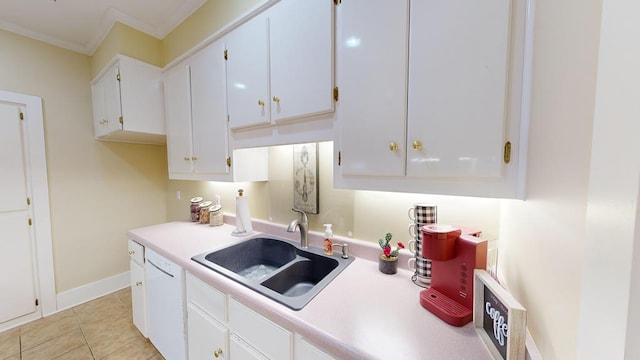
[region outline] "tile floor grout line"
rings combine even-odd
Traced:
[[[85,333],[81,323],[77,314],[74,311],[74,317],[77,323],[81,333],[86,345],[90,352],[93,360],[97,359],[96,358],[92,348],[89,344],[89,343],[85,335]]]

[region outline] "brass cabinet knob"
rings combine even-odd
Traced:
[[[135,251],[131,250],[129,250],[128,254],[131,256],[135,254]]]
[[[393,151],[397,151],[398,150],[398,146],[397,143],[393,142],[392,141],[389,145],[389,150]]]
[[[274,96],[273,99],[274,102],[279,103],[280,101],[279,97],[278,96]]]
[[[220,349],[218,349],[214,351],[214,355],[216,358],[221,357],[219,356],[223,354],[223,350],[219,348]]]
[[[186,157],[182,158],[186,161],[188,161],[192,159],[189,157]]]
[[[142,286],[142,282],[141,281],[137,281],[136,284],[136,286]]]
[[[412,145],[413,149],[417,150],[421,150],[422,149],[422,145],[421,141],[416,141],[418,140],[414,141],[413,141]]]
[[[191,160],[195,160],[193,161],[198,160],[198,158],[194,156],[195,157],[191,157]]]
[[[263,100],[259,99],[258,101],[258,105],[260,106],[264,106],[265,104]]]

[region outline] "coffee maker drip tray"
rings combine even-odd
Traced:
[[[473,320],[473,312],[459,303],[449,298],[433,288],[431,288],[420,291],[420,303],[423,307],[431,312],[450,325],[459,327],[464,325]]]

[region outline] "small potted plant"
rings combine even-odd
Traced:
[[[400,242],[398,242],[396,248],[392,250],[390,243],[392,238],[392,234],[387,232],[384,239],[379,239],[379,244],[383,251],[379,258],[379,271],[386,274],[393,274],[397,273],[398,261],[398,254],[400,250],[406,247]]]

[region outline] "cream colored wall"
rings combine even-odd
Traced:
[[[44,116],[52,229],[56,289],[58,293],[128,271],[126,229],[166,221],[165,187],[166,179],[166,157],[164,147],[122,144],[99,142],[94,139],[90,85],[91,77],[91,62],[89,57],[0,30],[0,68],[4,69],[0,82],[0,89],[42,97]]]
[[[163,58],[164,64],[167,64],[198,44],[216,31],[256,5],[263,0],[209,0],[195,12],[184,21],[163,39]]]
[[[492,199],[471,198],[349,190],[333,188],[333,146],[331,142],[319,143],[319,200],[320,214],[309,214],[310,230],[324,231],[323,223],[332,223],[336,234],[375,242],[387,232],[393,232],[395,240],[405,242],[409,241],[408,226],[411,222],[407,215],[407,209],[417,202],[428,202],[438,206],[439,222],[470,227],[481,230],[489,241],[497,238],[500,200]],[[252,217],[286,225],[297,216],[292,212],[293,202],[293,150],[291,145],[269,147],[269,181],[257,183],[237,183],[170,181],[167,197],[169,220],[186,220],[189,216],[189,198],[202,195],[205,199],[213,200],[216,194],[221,196],[224,213],[235,214],[235,196],[237,189],[244,188],[250,200],[250,210]],[[181,200],[176,199],[177,190],[181,193]]]
[[[92,64],[92,78],[96,76],[113,58],[116,54],[123,54],[160,67],[164,65],[162,58],[162,41],[152,36],[146,34],[121,23],[116,22],[109,33],[94,52],[91,58]]]
[[[544,359],[577,359],[576,352],[581,285],[584,266],[601,266],[601,264],[584,263],[586,214],[589,179],[591,142],[593,121],[601,2],[541,0],[537,0],[535,11],[535,37],[533,57],[533,89],[529,145],[526,201],[504,201],[500,218],[500,268],[514,296],[527,308],[528,328],[536,342]]]

